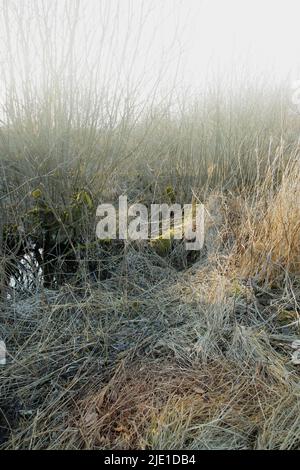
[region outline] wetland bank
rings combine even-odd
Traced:
[[[208,449],[300,449],[299,347],[300,333],[300,190],[299,143],[300,115],[293,87],[272,75],[266,80],[238,68],[239,73],[217,76],[198,87],[185,87],[179,60],[172,80],[168,69],[177,53],[177,40],[160,25],[164,19],[179,37],[172,11],[180,12],[178,0],[168,0],[155,7],[151,2],[110,1],[70,2],[2,0],[1,5],[1,51],[6,51],[1,66],[0,120],[0,339],[5,358],[0,365],[0,449],[103,449],[111,451],[129,449],[195,450]],[[187,250],[183,236],[176,238],[174,220],[167,239],[162,236],[141,240],[96,236],[98,205],[110,203],[116,209],[120,198],[127,196],[128,205],[151,210],[152,205],[180,206],[180,221],[184,205],[203,206],[204,224],[200,250]],[[176,48],[157,65],[164,39]],[[198,42],[203,54],[210,43]],[[275,22],[267,22],[270,32]]]

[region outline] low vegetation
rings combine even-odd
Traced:
[[[38,93],[38,85],[28,85],[18,93],[12,88],[4,104],[0,132],[0,337],[7,345],[7,364],[0,366],[0,447],[6,449],[300,449],[299,343],[300,337],[300,222],[299,115],[291,108],[286,87],[245,84],[239,88],[210,91],[196,99],[187,96],[183,104],[169,95],[159,101],[135,101],[131,90],[116,92],[113,101],[106,94],[79,85],[74,78],[71,95],[67,77]],[[130,202],[189,203],[193,200],[205,204],[205,244],[201,252],[187,252],[181,241],[138,242],[96,239],[96,207],[102,202],[116,203],[124,193]]]

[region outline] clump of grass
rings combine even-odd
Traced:
[[[256,276],[262,281],[270,284],[282,281],[287,276],[298,274],[300,266],[300,210],[299,187],[300,183],[299,172],[299,164],[297,160],[291,166],[286,168],[281,182],[273,191],[271,187],[267,187],[261,201],[258,201],[248,219],[244,223],[246,230],[241,229],[241,233],[244,238],[244,250],[240,257],[241,268],[243,273],[248,276]]]
[[[250,378],[247,371],[243,371],[229,362],[212,362],[208,365],[192,366],[186,369],[169,361],[164,364],[153,361],[148,364],[137,364],[129,368],[121,367],[107,384],[78,404],[79,416],[75,425],[84,448],[136,448],[149,449],[238,448],[253,448],[260,432],[265,418],[277,404],[280,399],[278,391],[274,389],[275,383],[271,385],[266,384],[262,373],[258,368],[255,375]],[[284,386],[280,391],[284,393]]]

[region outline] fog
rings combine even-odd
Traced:
[[[189,88],[195,90],[218,79],[221,82],[237,78],[241,80],[260,77],[274,83],[287,78],[292,81],[298,80],[299,50],[299,29],[297,23],[300,11],[300,4],[295,0],[183,0],[87,0],[83,1],[69,0],[57,1],[1,0],[1,34],[0,38],[1,94],[14,83],[17,87],[24,83],[38,83],[47,86],[48,81],[55,76],[58,82],[63,74],[71,83],[75,76],[82,83],[94,80],[97,85],[113,88],[134,84],[145,94],[159,83],[162,90],[172,87],[178,90]]]

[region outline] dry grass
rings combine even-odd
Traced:
[[[299,338],[299,169],[296,161],[291,167],[287,166],[279,184],[270,178],[252,194],[244,187],[240,193],[216,191],[209,192],[206,201],[206,244],[199,256],[191,261],[176,243],[167,255],[161,256],[147,243],[112,244],[105,259],[103,252],[93,251],[88,255],[105,262],[106,278],[96,280],[89,276],[83,264],[80,276],[54,290],[45,289],[37,283],[35,294],[31,287],[21,293],[17,287],[9,289],[10,297],[2,300],[1,337],[7,341],[8,365],[1,368],[1,429],[2,447],[8,449],[146,449],[297,449],[300,444],[298,420],[299,402],[299,366],[292,363],[292,342]]]
[[[97,393],[89,396],[78,404],[80,418],[75,427],[79,428],[80,444],[86,448],[123,448],[160,449],[227,448],[250,448],[256,445],[257,439],[262,431],[262,423],[271,410],[276,407],[282,393],[288,393],[284,388],[278,388],[279,383],[266,383],[267,370],[258,368],[251,379],[248,371],[238,367],[233,363],[213,361],[205,365],[195,364],[188,368],[180,367],[170,361],[164,364],[152,362],[144,364],[136,365],[128,370],[118,370],[109,383]],[[223,434],[223,443],[220,438]]]
[[[298,448],[300,439],[297,423],[299,396],[297,384],[299,379],[298,367],[291,363],[291,342],[297,338],[298,324],[289,325],[289,316],[279,321],[279,312],[290,310],[291,296],[283,297],[282,291],[261,287],[253,281],[247,283],[219,270],[221,258],[212,269],[212,262],[203,260],[183,273],[170,266],[161,268],[155,263],[155,257],[138,252],[132,246],[126,254],[127,268],[124,273],[123,259],[120,263],[121,273],[97,286],[92,284],[81,288],[63,287],[60,292],[48,291],[7,305],[2,331],[9,351],[8,365],[1,370],[1,402],[4,448],[53,449],[129,449],[133,448],[178,449],[201,449]],[[293,285],[293,294],[299,299],[299,286]]]
[[[299,192],[300,184],[299,161],[292,161],[292,167],[287,167],[279,186],[273,193],[271,187],[263,194],[262,199],[254,208],[255,212],[245,222],[246,230],[243,235],[248,239],[243,243],[247,247],[241,257],[242,270],[245,276],[256,274],[259,278],[267,283],[275,282],[278,276],[291,275],[299,273],[300,261],[300,205]]]
[[[131,84],[126,66],[135,63],[129,52],[137,49],[113,36],[121,24],[117,3],[103,15],[111,18],[108,25],[92,13],[102,38],[90,63],[82,48],[80,30],[91,31],[82,14],[80,2],[33,2],[27,11],[22,2],[2,2],[0,22],[5,24],[0,40],[6,53],[1,64],[0,139],[0,337],[7,344],[7,364],[0,367],[0,448],[8,449],[148,448],[153,449],[300,449],[299,406],[299,365],[292,361],[292,341],[299,340],[300,284],[299,114],[292,113],[288,88],[243,79],[239,82],[212,84],[202,96],[185,93],[183,100],[172,85],[166,91],[158,85],[145,96],[149,77],[142,71],[140,79]],[[130,202],[156,203],[165,202],[191,203],[192,199],[206,204],[205,245],[201,253],[187,253],[180,241],[161,254],[149,243],[99,243],[95,236],[95,209],[100,202],[115,202],[125,193]],[[113,59],[121,44],[125,63],[115,70]],[[61,50],[55,32],[62,21],[64,46]],[[132,45],[130,22],[128,18],[128,41]],[[44,54],[35,54],[37,42]],[[28,34],[28,23],[35,35]]]

